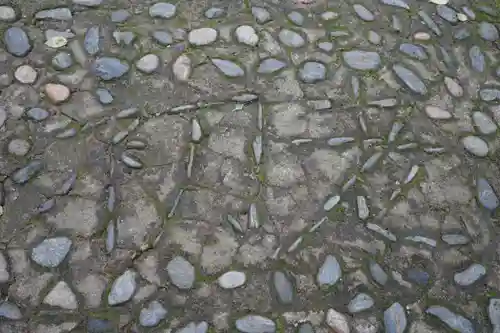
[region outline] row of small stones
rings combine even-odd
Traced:
[[[66,237],[55,237],[46,239],[34,247],[31,253],[32,260],[42,267],[49,268],[56,268],[63,262],[71,249],[72,241]],[[113,282],[108,298],[108,305],[113,306],[125,303],[131,299],[135,292],[137,285],[137,274],[134,270],[128,269]],[[181,256],[177,256],[168,263],[166,269],[172,283],[181,290],[188,290],[193,287],[195,280],[195,267]],[[61,281],[47,294],[43,302],[48,305],[73,310],[77,309],[77,299],[66,282]],[[319,287],[331,287],[341,280],[342,274],[341,265],[335,256],[327,255],[316,276],[316,280]],[[426,312],[436,316],[452,328],[462,332],[474,332],[472,324],[468,319],[456,314],[441,306],[431,306]],[[257,315],[250,315],[239,319],[236,323],[237,328],[243,332],[275,332],[275,323],[270,319]],[[394,304],[384,312],[385,332],[403,332],[406,326],[406,316],[404,308],[398,303]],[[286,273],[279,271],[273,273],[273,284],[279,301],[283,304],[291,304],[293,300],[293,284]],[[167,315],[167,311],[159,301],[153,301],[140,312],[140,324],[149,327],[157,326]],[[483,265],[473,264],[462,272],[456,273],[454,279],[456,283],[464,287],[472,284],[486,274]],[[247,278],[245,273],[240,271],[230,271],[221,275],[217,280],[220,287],[224,289],[234,289],[243,286],[246,282]],[[367,310],[373,307],[375,302],[371,296],[365,293],[359,293],[348,304],[348,311],[353,314]],[[327,325],[342,332],[349,332],[348,320],[346,316],[330,308],[327,314]],[[0,306],[0,317],[16,320],[22,319],[21,310],[12,302],[4,301]],[[388,280],[388,276],[380,265],[372,261],[369,266],[373,278],[379,285],[385,285]],[[500,299],[491,299],[489,309],[490,318],[493,325],[498,325],[500,321]],[[8,282],[10,278],[5,257],[0,253],[0,282]]]

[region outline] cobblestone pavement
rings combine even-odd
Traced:
[[[66,333],[143,332],[348,333],[500,332],[499,198],[500,188],[500,82],[498,8],[492,3],[458,0],[300,0],[189,1],[163,2],[128,0],[13,0],[0,6],[0,133],[2,145],[0,163],[0,332]]]

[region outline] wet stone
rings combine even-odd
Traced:
[[[325,80],[326,76],[326,66],[319,62],[311,61],[307,61],[309,62],[305,62],[299,70],[298,75],[299,78],[302,82],[310,84]]]
[[[152,327],[157,326],[160,322],[162,320],[167,317],[167,311],[160,302],[156,301],[152,301],[149,305],[141,310],[139,317],[139,321],[141,326],[146,327]]]
[[[304,17],[301,12],[295,11],[289,12],[287,16],[290,21],[296,25],[300,26],[303,25],[304,21]]]
[[[353,7],[356,13],[359,17],[365,21],[373,21],[375,18],[374,14],[364,6],[360,4],[354,4]]]
[[[172,34],[166,31],[154,31],[152,35],[155,40],[158,44],[166,46],[172,44],[173,42],[173,38]]]
[[[92,68],[95,74],[100,78],[104,80],[111,80],[116,79],[121,77],[129,71],[129,65],[125,62],[117,58],[107,57],[103,57],[97,59],[94,63]]]
[[[453,9],[448,6],[444,5],[439,5],[436,7],[438,15],[445,20],[451,23],[455,23],[458,22],[457,12]]]
[[[401,65],[393,65],[393,69],[398,78],[401,79],[410,90],[418,94],[423,95],[427,93],[427,89],[423,81],[412,71],[405,67]]]
[[[3,40],[6,48],[8,52],[15,56],[22,57],[26,56],[30,51],[32,47],[31,43],[26,32],[22,29],[18,27],[9,27],[4,33]]]
[[[23,139],[14,139],[9,142],[9,143],[7,148],[9,153],[14,155],[17,156],[23,156],[27,155],[30,149],[31,145],[29,142]]]
[[[218,281],[219,286],[224,289],[232,289],[237,288],[245,284],[246,280],[246,276],[244,272],[234,271],[229,271],[220,276],[217,281]]]
[[[89,28],[88,28],[85,35],[84,40],[84,47],[87,53],[92,56],[97,54],[100,50],[100,28],[97,26],[93,26]]]
[[[42,121],[49,117],[49,112],[43,109],[39,108],[32,108],[26,112],[26,114],[30,119],[39,122],[37,121]]]
[[[113,282],[110,292],[108,296],[108,304],[112,306],[124,303],[131,299],[136,289],[137,284],[136,279],[137,273],[131,270],[127,270]]]
[[[499,37],[499,33],[497,28],[492,24],[488,22],[480,22],[478,28],[479,34],[484,40],[494,42],[492,41],[496,41]]]
[[[173,17],[176,13],[176,6],[170,3],[162,2],[158,3],[157,3],[150,7],[149,11],[149,15],[154,18],[161,18],[168,19]]]
[[[481,89],[479,93],[481,99],[484,101],[490,102],[493,101],[500,99],[500,89],[486,88],[485,89]]]
[[[320,268],[317,275],[317,282],[319,286],[327,285],[325,286],[331,286],[337,283],[341,277],[341,269],[340,265],[338,261],[335,257],[331,255],[327,255],[324,262]]]
[[[388,277],[388,276],[383,269],[379,264],[373,261],[372,260],[369,264],[369,269],[371,274],[373,278],[377,283],[381,285],[385,285],[387,283]]]
[[[496,328],[497,330],[500,325],[500,299],[496,298],[492,298],[489,300],[488,311],[488,315],[491,323],[494,327],[494,332],[496,333]]]
[[[131,15],[128,11],[124,9],[119,9],[121,10],[112,11],[111,14],[111,22],[116,23],[121,23],[126,21]]]
[[[273,58],[269,58],[265,59],[260,63],[258,68],[257,71],[259,74],[269,74],[274,73],[286,67],[286,63],[280,60]]]
[[[64,259],[67,255],[71,247],[72,242],[69,238],[65,237],[55,237],[46,239],[39,244],[32,250],[31,257],[33,261],[42,266],[51,268],[59,266]]]
[[[369,31],[368,34],[368,39],[370,42],[371,43],[375,45],[379,45],[381,43],[382,39],[382,38],[379,34],[374,31]]]
[[[384,311],[384,324],[386,333],[403,333],[407,325],[406,313],[403,307],[398,303],[393,303],[388,309]]]
[[[425,285],[428,283],[430,279],[430,275],[426,272],[420,269],[415,268],[411,268],[407,273],[408,280],[409,280],[416,283],[420,285]]]
[[[251,12],[258,24],[263,24],[271,20],[271,15],[267,9],[260,7],[252,7]]]
[[[73,310],[77,308],[78,306],[76,297],[66,282],[60,280],[56,285],[43,300],[44,303],[55,307],[60,307],[60,308]]]
[[[64,21],[72,19],[72,15],[71,11],[67,8],[61,7],[62,8],[57,8],[44,10],[40,11],[35,14],[35,18],[37,19],[44,20],[42,19],[59,20]]]
[[[413,44],[405,43],[404,43],[400,45],[399,50],[403,53],[413,58],[420,60],[424,60],[428,58],[427,54],[422,46]]]
[[[225,75],[232,78],[244,76],[244,70],[237,64],[231,61],[223,59],[212,59],[212,63]]]
[[[13,173],[12,177],[12,181],[17,184],[22,185],[26,183],[32,178],[38,174],[42,169],[44,164],[40,161],[38,160],[34,160],[30,162],[27,165],[20,169],[19,169]]]
[[[191,44],[195,45],[200,46],[208,45],[216,41],[218,34],[217,30],[216,30],[212,28],[198,28],[200,29],[195,29],[189,32],[188,36],[188,40]]]
[[[280,42],[289,47],[296,48],[301,47],[305,45],[305,39],[298,33],[294,31],[288,29],[285,29],[281,30],[278,36]]]
[[[17,68],[14,74],[15,78],[21,83],[26,84],[31,84],[35,82],[37,78],[37,71],[32,67],[28,65],[22,65]]]
[[[342,56],[344,61],[346,62],[348,66],[354,69],[361,70],[373,70],[377,69],[380,65],[380,58],[379,53],[366,51],[356,50],[351,51],[343,52]]]
[[[471,63],[473,69],[479,72],[483,72],[485,69],[485,59],[484,55],[481,50],[478,46],[472,46],[469,51],[469,56]]]
[[[8,6],[0,6],[0,21],[5,22],[11,22],[16,20],[16,13],[14,9],[12,7]]]
[[[246,333],[274,333],[276,329],[276,324],[271,319],[258,315],[247,315],[247,316],[237,319],[235,324],[237,329],[241,332]]]
[[[278,271],[273,273],[273,282],[279,301],[284,304],[288,304],[292,303],[293,299],[293,286],[286,274],[282,272]]]
[[[64,52],[60,52],[55,55],[52,59],[52,64],[56,69],[61,70],[67,69],[71,67],[73,65],[73,61],[71,55],[68,53]]]
[[[372,307],[375,303],[372,297],[364,293],[361,293],[357,295],[349,302],[348,307],[348,309],[350,313],[357,313],[368,309]]]
[[[0,304],[0,318],[4,318],[12,320],[19,320],[23,317],[21,311],[17,305],[8,301],[2,301]]]
[[[349,324],[346,316],[339,312],[333,309],[329,309],[327,312],[326,317],[326,324],[331,328],[337,333],[350,333]]]
[[[458,332],[463,333],[474,333],[475,331],[472,324],[469,320],[462,316],[456,314],[452,312],[446,308],[441,306],[430,306],[426,311],[426,313],[430,314],[435,316],[445,323],[448,327]]]
[[[454,277],[454,282],[462,286],[468,286],[474,283],[479,279],[486,274],[486,270],[484,266],[479,264],[473,264],[463,271],[455,274]]]
[[[160,63],[160,59],[157,55],[153,54],[148,54],[140,58],[136,63],[136,65],[139,70],[144,73],[149,74],[155,71],[158,67]]]
[[[495,210],[499,206],[500,202],[499,199],[494,190],[487,180],[483,178],[479,178],[477,181],[477,194],[478,200],[481,205],[487,209],[491,211]]]
[[[462,139],[462,143],[465,149],[471,153],[479,157],[484,157],[488,155],[489,149],[488,145],[484,140],[479,137],[475,136],[468,136]]]
[[[99,100],[99,102],[105,105],[111,104],[112,103],[114,99],[110,92],[107,89],[103,88],[100,88],[96,89],[96,94]]]
[[[331,52],[332,51],[334,47],[333,43],[329,42],[321,42],[319,43],[318,44],[318,48],[322,50],[323,51],[327,52]]]
[[[481,134],[488,135],[496,132],[497,130],[497,126],[491,118],[486,114],[482,112],[474,112],[472,116],[474,123]]]
[[[225,13],[223,8],[214,7],[210,7],[212,8],[207,9],[204,14],[206,18],[211,19],[219,18],[223,16],[224,14]]]
[[[180,289],[189,289],[193,286],[195,278],[195,270],[192,264],[188,261],[182,257],[178,256],[169,262],[166,268],[170,279],[173,284]]]

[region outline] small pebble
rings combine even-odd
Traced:
[[[31,145],[29,142],[23,139],[14,139],[9,142],[8,147],[8,152],[14,155],[19,156],[25,156],[29,152]]]
[[[37,73],[35,69],[32,67],[28,65],[22,65],[17,68],[14,74],[15,78],[21,83],[27,84],[31,84],[35,82],[37,77]]]
[[[136,63],[136,65],[139,70],[144,73],[149,74],[155,71],[158,67],[160,63],[160,59],[157,55],[153,54],[148,54],[140,58]]]
[[[48,98],[55,104],[61,103],[65,101],[69,98],[70,94],[70,90],[66,86],[59,84],[54,84],[50,83],[45,85],[45,92]]]

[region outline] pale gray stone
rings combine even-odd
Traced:
[[[149,8],[149,13],[151,17],[156,18],[161,18],[168,19],[174,17],[176,13],[176,6],[173,4],[164,2],[160,2],[155,4]]]
[[[463,271],[455,274],[454,277],[454,282],[462,286],[468,286],[474,283],[486,274],[486,270],[484,266],[479,264],[473,264]]]
[[[139,321],[141,326],[148,327],[153,327],[159,324],[161,320],[165,319],[167,315],[167,311],[160,302],[156,301],[152,301],[148,306],[142,309],[139,315]]]
[[[108,304],[112,306],[124,303],[131,299],[136,289],[137,285],[136,279],[137,273],[131,269],[127,270],[114,281],[111,287],[110,292],[108,296]]]
[[[379,54],[375,52],[356,50],[348,51],[342,53],[343,58],[349,67],[360,70],[373,70],[377,69],[380,65],[381,60]]]
[[[342,272],[341,271],[341,267],[338,261],[335,257],[331,255],[327,255],[324,262],[320,268],[317,275],[317,283],[321,286],[325,285],[330,286],[334,285],[341,277]]]
[[[42,266],[51,268],[59,266],[64,259],[67,255],[71,247],[72,242],[69,238],[65,237],[55,237],[46,239],[39,244],[32,250],[31,257],[36,263]]]
[[[446,308],[441,306],[431,306],[426,310],[426,314],[427,313],[435,316],[445,323],[451,329],[461,333],[474,333],[475,331],[472,324],[469,320],[462,316],[456,314],[452,312]]]
[[[406,314],[404,308],[398,303],[393,303],[388,309],[384,311],[384,324],[386,333],[402,333],[405,331],[407,324]]]
[[[271,319],[258,315],[247,315],[247,316],[240,318],[236,320],[236,328],[240,331],[246,333],[274,333],[276,329],[276,324]]]
[[[195,278],[195,270],[192,264],[188,261],[182,257],[178,256],[171,260],[168,264],[166,268],[169,276],[172,283],[180,289],[189,289],[193,286]]]

